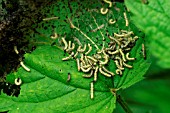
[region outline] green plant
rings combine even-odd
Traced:
[[[19,112],[50,112],[54,113],[67,112],[79,112],[77,113],[86,112],[97,112],[102,113],[109,112],[113,112],[116,107],[116,99],[126,112],[132,112],[124,101],[120,96],[121,92],[132,85],[144,79],[144,77],[151,63],[149,48],[154,48],[156,42],[161,41],[161,40],[154,39],[156,33],[154,32],[166,35],[165,29],[159,32],[160,28],[159,27],[152,33],[149,27],[151,23],[147,22],[143,24],[149,17],[147,16],[143,17],[144,13],[139,13],[141,7],[145,7],[146,12],[150,12],[149,9],[152,5],[152,1],[147,5],[141,4],[141,2],[132,0],[126,1],[126,4],[131,12],[135,14],[131,19],[131,13],[127,11],[123,3],[118,2],[110,8],[108,13],[104,15],[100,13],[100,8],[106,8],[110,7],[107,3],[103,3],[95,0],[90,1],[70,1],[66,0],[62,1],[55,1],[40,10],[41,13],[45,14],[44,20],[31,26],[38,32],[30,32],[30,34],[24,36],[30,40],[30,46],[35,45],[37,46],[36,50],[31,53],[24,54],[24,62],[31,71],[29,72],[21,67],[15,72],[8,75],[6,80],[11,83],[14,83],[15,78],[21,78],[22,82],[20,95],[17,97],[8,96],[2,92],[0,96],[1,104],[0,111]],[[95,79],[92,77],[88,79],[81,76],[85,73],[77,71],[77,65],[75,60],[71,59],[67,61],[63,61],[62,59],[71,53],[63,51],[62,37],[68,42],[71,41],[75,43],[77,49],[79,46],[79,42],[83,45],[90,43],[93,49],[90,54],[92,56],[104,48],[109,48],[110,41],[109,36],[114,36],[114,33],[123,34],[120,30],[125,30],[129,32],[133,31],[132,40],[136,35],[140,38],[134,41],[130,47],[130,56],[136,58],[136,60],[126,62],[134,68],[125,68],[122,75],[115,72],[117,68],[114,57],[112,58],[109,57],[109,61],[105,67],[116,75],[112,77],[107,77],[98,72],[98,79],[94,84],[94,99],[90,99],[90,83]],[[166,65],[160,65],[163,67],[168,67],[167,59],[160,60],[163,64],[167,63]],[[156,57],[160,57],[160,53],[156,53],[156,49],[151,51]],[[133,22],[146,33],[147,37],[133,24]],[[109,19],[117,20],[115,24],[109,24]],[[127,26],[127,22],[124,18],[124,12],[126,12],[129,25]],[[161,47],[157,44],[159,51],[163,51]],[[58,35],[56,39],[50,37],[54,35]],[[138,9],[133,9],[134,5],[138,6]],[[145,50],[141,49],[144,43]],[[146,52],[146,56],[143,56],[143,52]],[[97,30],[95,29],[100,27],[99,26],[104,26]],[[140,20],[144,17],[143,22]],[[168,53],[164,56],[167,58]],[[165,44],[166,48],[169,44]],[[71,80],[67,80],[69,76]],[[131,34],[128,38],[130,39]],[[121,57],[121,52],[119,54]],[[155,18],[154,22],[156,22]]]

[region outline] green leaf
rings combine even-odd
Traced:
[[[136,46],[133,48],[132,53],[134,57],[135,55],[136,60],[134,61],[133,68],[129,70],[125,70],[124,75],[121,77],[117,76],[119,81],[114,83],[116,84],[115,85],[117,89],[122,89],[120,88],[124,89],[127,88],[136,83],[144,79],[143,75],[146,73],[150,66],[149,59],[150,61],[149,55],[149,51],[146,52],[148,53],[146,57],[147,57],[148,60],[143,60],[145,59],[141,58],[141,53],[140,55],[141,48],[142,50],[141,44],[143,40],[141,39],[137,41]]]
[[[163,78],[161,76],[161,80],[160,77],[156,79],[155,78],[149,79],[143,80],[145,81],[140,82],[124,91],[121,94],[126,100],[129,106],[132,110],[135,113],[143,112],[144,113],[148,112],[157,113],[168,113],[170,112],[169,107],[170,96],[169,90],[170,90],[169,86],[170,81],[169,77]],[[119,112],[123,113],[125,112],[121,112],[121,108],[115,110],[115,113]]]
[[[90,1],[92,2],[87,1],[81,2],[80,1],[74,2],[69,2],[70,6],[69,7],[67,1],[67,0],[63,2],[59,2],[55,3],[51,6],[44,8],[46,10],[42,10],[47,14],[47,17],[53,17],[53,14],[61,19],[49,21],[47,22],[45,21],[38,24],[36,29],[40,32],[41,35],[34,33],[33,37],[38,41],[36,43],[44,42],[45,44],[49,39],[50,35],[52,34],[53,28],[55,28],[55,32],[59,34],[59,38],[56,42],[58,46],[62,46],[61,45],[60,41],[62,36],[65,37],[67,41],[70,40],[76,43],[77,43],[74,38],[75,37],[80,41],[82,45],[89,43],[91,43],[91,41],[86,38],[82,33],[75,29],[71,29],[67,18],[68,17],[72,19],[72,23],[88,36],[98,47],[100,49],[102,48],[103,44],[103,38],[107,39],[104,43],[107,48],[109,42],[110,42],[109,38],[107,37],[107,33],[112,36],[113,34],[118,32],[119,33],[121,29],[131,31],[140,38],[136,45],[133,49],[130,54],[137,59],[134,63],[128,62],[129,63],[133,65],[133,69],[125,69],[125,70],[122,77],[118,75],[116,75],[114,79],[114,88],[120,89],[123,88],[123,89],[128,87],[143,79],[143,76],[146,72],[149,67],[148,61],[149,59],[150,54],[147,48],[146,50],[147,56],[147,60],[142,59],[141,46],[142,43],[147,44],[147,38],[145,42],[143,38],[144,36],[145,35],[141,32],[134,26],[133,21],[132,22],[129,18],[129,26],[125,27],[125,22],[123,14],[125,12],[127,13],[127,17],[130,18],[130,13],[124,10],[124,4],[120,3],[116,3],[116,8],[117,6],[120,10],[121,11],[117,11],[114,7],[109,10],[111,11],[106,14],[107,15],[102,15],[99,10],[98,7],[103,7],[101,2],[95,1]],[[115,73],[116,66],[114,62],[111,62],[107,68]],[[115,19],[118,21],[113,25],[108,24],[109,19]],[[101,29],[95,32],[90,32],[99,26],[100,26],[103,25],[105,26]],[[91,54],[92,54],[96,53],[97,49],[94,45],[92,45],[94,49],[92,50]],[[72,14],[69,8],[70,7],[72,8]],[[52,43],[52,40],[48,42]],[[80,5],[82,7],[77,7]],[[113,87],[111,84],[110,87]],[[57,7],[58,5],[59,3],[59,7]],[[56,12],[52,11],[56,10]],[[140,66],[139,68],[137,67]]]
[[[32,26],[34,27],[38,33],[33,32],[28,36],[24,37],[30,37],[31,44],[37,43],[38,45],[35,51],[30,54],[26,54],[24,62],[31,70],[31,72],[26,72],[23,68],[19,68],[17,72],[12,74],[8,75],[7,80],[13,83],[15,78],[19,77],[23,82],[21,88],[21,92],[18,98],[14,97],[9,97],[4,95],[0,96],[3,102],[9,101],[13,104],[10,106],[4,105],[0,111],[10,110],[12,112],[23,112],[29,110],[31,110],[27,112],[41,112],[45,111],[54,112],[94,112],[109,113],[113,111],[115,107],[116,98],[110,90],[111,89],[124,89],[130,86],[143,79],[143,76],[146,72],[150,64],[148,63],[150,58],[148,49],[146,49],[147,54],[145,60],[141,52],[142,47],[142,43],[146,44],[147,40],[144,42],[144,34],[137,29],[134,25],[130,19],[129,20],[129,26],[125,26],[125,21],[123,16],[123,12],[126,12],[128,18],[130,17],[130,13],[125,11],[124,4],[118,2],[115,6],[121,10],[117,12],[116,8],[111,8],[106,15],[101,15],[99,7],[107,7],[107,5],[95,0],[91,1],[85,1],[69,2],[66,0],[63,1],[54,2],[50,5],[42,9],[42,12],[46,14],[46,18],[55,17],[59,17],[59,19],[44,21]],[[130,52],[130,56],[137,59],[134,61],[129,61],[126,63],[133,66],[132,70],[126,67],[121,78],[117,73],[113,78],[106,77],[99,73],[97,81],[94,86],[94,100],[90,100],[90,84],[94,77],[88,79],[82,78],[83,72],[78,72],[77,67],[76,61],[73,59],[66,61],[62,61],[62,58],[68,56],[62,49],[63,45],[61,42],[61,37],[65,37],[66,41],[70,40],[76,44],[76,49],[78,46],[77,42],[74,39],[75,36],[83,45],[88,43],[92,44],[93,49],[90,55],[96,54],[97,49],[101,49],[103,46],[107,48],[110,41],[107,35],[113,36],[113,33],[119,33],[121,29],[129,31],[133,31],[139,38],[135,45]],[[117,68],[113,60],[110,60],[106,68],[114,73]],[[52,40],[50,37],[55,31],[59,36],[56,40]],[[116,24],[112,25],[108,24],[108,19],[117,19]],[[70,24],[67,18],[70,18],[72,22],[77,28],[74,29],[70,28]],[[105,26],[101,29],[91,33],[91,31],[101,25]],[[71,79],[68,83],[67,81],[69,73],[71,75]],[[56,45],[52,45],[55,41]]]
[[[23,84],[21,87],[21,91],[19,97],[9,97],[5,95],[0,95],[0,99],[1,101],[0,106],[0,111],[5,111],[9,110],[11,112],[25,112],[29,113],[34,112],[46,112],[48,109],[48,112],[72,112],[76,113],[81,112],[112,112],[115,107],[115,98],[109,90],[107,86],[102,81],[95,84],[95,91],[94,93],[95,99],[93,100],[90,99],[90,79],[82,79],[82,73],[78,72],[76,68],[76,63],[73,61],[63,62],[60,58],[64,57],[64,52],[56,47],[46,46],[39,46],[33,53],[25,55],[25,63],[31,70],[31,72],[26,72],[23,68],[19,68],[18,72],[12,74],[8,77],[13,76],[21,78]],[[71,74],[71,78],[70,82],[67,82],[68,74],[69,73]],[[14,81],[12,78],[8,78],[9,80]]]
[[[137,27],[138,27],[143,31],[145,32],[148,37],[148,38],[150,41],[149,49],[150,49],[153,55],[157,58],[158,64],[159,65],[164,68],[170,68],[170,62],[169,58],[170,54],[170,47],[169,49],[170,43],[170,32],[169,34],[170,26],[169,28],[170,21],[170,17],[169,12],[170,8],[170,4],[169,0],[149,0],[149,4],[147,5],[141,3],[140,0],[127,0],[125,2],[127,6],[134,15],[132,18]]]

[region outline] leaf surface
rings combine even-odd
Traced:
[[[146,34],[149,41],[150,42],[149,47],[149,48],[153,55],[157,58],[158,64],[159,65],[164,68],[169,68],[170,66],[169,54],[170,52],[169,45],[170,47],[170,31],[169,33],[170,27],[169,28],[170,21],[170,17],[169,13],[170,7],[170,2],[167,0],[150,0],[148,5],[142,4],[139,0],[133,1],[135,0],[128,0],[125,2],[127,6],[134,15],[132,18],[133,19],[136,26],[138,27]]]
[[[28,53],[25,55],[24,64],[31,69],[31,72],[26,72],[23,68],[19,68],[17,72],[8,75],[7,80],[13,83],[15,78],[19,77],[23,82],[21,87],[21,91],[19,97],[9,97],[4,94],[0,95],[0,99],[2,102],[1,106],[0,111],[21,112],[58,112],[78,112],[76,113],[85,112],[92,113],[96,112],[103,113],[109,113],[113,111],[115,107],[116,98],[110,90],[111,89],[124,89],[144,79],[143,75],[145,74],[150,65],[149,60],[149,54],[148,49],[146,59],[143,58],[141,51],[142,43],[145,43],[143,38],[144,34],[137,29],[134,25],[130,19],[130,13],[125,11],[124,4],[120,3],[115,4],[121,10],[117,11],[114,7],[109,10],[108,14],[102,15],[98,7],[107,7],[107,4],[94,0],[90,1],[76,2],[69,2],[69,4],[67,0],[54,2],[41,10],[47,16],[43,18],[60,17],[57,19],[44,21],[40,22],[32,26],[37,30],[24,37],[30,38],[31,44],[37,44],[36,50],[31,53]],[[117,73],[114,77],[110,78],[106,77],[98,72],[98,78],[94,85],[94,100],[90,99],[90,84],[93,80],[93,77],[88,79],[82,77],[83,72],[78,72],[76,63],[75,59],[71,59],[67,61],[62,61],[62,57],[63,58],[69,55],[63,51],[63,45],[60,38],[65,37],[66,41],[70,40],[76,44],[76,49],[78,45],[74,38],[75,36],[83,45],[89,43],[92,45],[93,49],[90,55],[96,53],[97,49],[95,45],[100,49],[104,46],[107,47],[110,40],[107,35],[108,34],[112,36],[115,33],[119,33],[121,29],[131,31],[133,31],[139,38],[135,45],[130,52],[130,56],[137,59],[133,62],[127,61],[128,65],[133,65],[132,69],[125,68],[125,70],[121,78]],[[111,60],[106,67],[109,70],[115,73],[116,66],[113,60]],[[126,12],[129,19],[129,26],[125,26],[125,21],[123,16],[123,12]],[[117,19],[117,23],[113,25],[108,24],[108,20],[112,18],[113,19]],[[53,33],[57,33],[59,37],[55,40],[49,39]],[[69,17],[72,22],[79,30],[70,28]],[[95,32],[90,32],[103,24],[105,26],[99,30]],[[71,77],[70,81],[67,81],[69,73]],[[10,105],[4,103],[9,101]],[[93,45],[92,41],[95,43]]]

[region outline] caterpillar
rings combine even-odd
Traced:
[[[30,69],[24,65],[24,64],[21,60],[20,64],[26,71],[30,72]]]
[[[99,69],[100,73],[108,77],[111,77],[111,74],[109,74],[103,71],[101,67]]]
[[[74,54],[74,52],[72,52],[68,57],[62,58],[63,61],[71,59]]]
[[[77,68],[79,72],[80,70],[80,61],[77,57],[76,62],[77,60]]]
[[[116,22],[116,20],[113,21],[113,19],[110,19],[109,22],[109,24],[115,24]]]
[[[49,37],[54,40],[58,38],[58,34],[57,33],[53,33],[55,34]]]
[[[18,85],[17,86],[22,84],[22,80],[20,78],[16,78],[14,82],[16,84],[14,85]]]
[[[100,11],[102,15],[103,13],[103,15],[107,13],[108,12],[108,8],[107,7],[104,11],[104,8],[101,8]]]
[[[125,11],[124,13],[123,13],[126,24],[127,27],[129,24],[128,19]]]
[[[66,52],[70,52],[70,51],[74,50],[75,46],[74,42],[73,44],[72,42],[72,47],[70,46],[71,44],[69,44],[68,49],[66,49]]]
[[[69,82],[71,78],[71,74],[69,72],[68,75],[67,82]]]
[[[98,66],[95,68],[94,77],[94,81],[97,81],[97,75],[99,67]]]
[[[112,2],[107,0],[102,0],[110,5],[108,6],[111,7],[112,7]]]
[[[93,99],[94,97],[94,86],[93,82],[91,82],[90,93],[90,98]]]
[[[122,70],[121,69],[117,69],[116,72],[116,74],[122,75]]]
[[[88,45],[89,49],[85,54],[85,55],[89,54],[92,50],[92,47],[89,43]]]
[[[88,45],[84,44],[84,48],[82,50],[80,45],[80,49],[79,47],[77,51],[80,52],[84,53],[82,52],[85,52],[86,48],[86,46]]]
[[[68,47],[68,45],[65,39],[66,38],[62,38],[62,40],[64,44],[64,49],[65,51]]]
[[[129,68],[132,68],[132,66],[127,64],[123,62],[123,65]]]
[[[145,46],[146,45],[142,44],[142,51],[144,59],[146,59]]]
[[[119,49],[119,51],[122,56],[123,61],[126,62],[126,61],[123,51],[122,53],[122,49]]]
[[[113,76],[115,75],[115,74],[108,70],[103,66],[102,65],[102,69],[106,72]]]
[[[14,46],[14,50],[16,54],[19,54],[19,51],[17,50],[17,46]]]
[[[44,18],[43,21],[52,20],[58,19],[60,17],[52,17],[48,18]]]
[[[126,54],[126,59],[129,60],[135,60],[135,58],[131,58],[129,57],[129,53]]]

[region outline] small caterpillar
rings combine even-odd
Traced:
[[[99,69],[100,73],[108,77],[111,77],[111,75],[103,71],[101,67]]]
[[[86,64],[90,64],[88,59],[87,56],[84,56],[85,60],[84,59],[85,63]]]
[[[85,52],[86,48],[86,44],[85,44],[83,49],[80,48],[76,51],[81,52]],[[80,45],[80,47],[81,47],[81,46]]]
[[[114,37],[120,38],[123,37],[125,38],[130,36],[134,34],[133,31],[131,31],[125,34],[120,34],[114,33]]]
[[[19,51],[17,50],[17,46],[14,46],[14,50],[16,54],[19,54]]]
[[[104,8],[101,8],[100,11],[102,15],[103,13],[103,15],[107,13],[108,12],[108,8],[107,7],[104,11]]]
[[[114,40],[118,45],[121,45],[121,43],[116,39],[110,36],[109,35],[110,40]],[[114,34],[115,34],[115,33],[114,32]]]
[[[112,51],[108,51],[109,54],[112,55],[119,53],[119,50],[118,50],[111,52]]]
[[[90,67],[86,69],[82,67],[80,67],[82,71],[86,73],[90,71],[92,67]]]
[[[90,91],[91,96],[90,96],[92,100],[94,97],[94,86],[93,82],[91,82],[91,86]]]
[[[50,38],[54,40],[58,38],[57,32],[56,34],[55,32],[53,37],[53,34]]]
[[[48,18],[44,18],[43,21],[52,20],[58,19],[58,17],[52,17]]]
[[[68,47],[68,45],[65,39],[66,38],[62,38],[62,40],[64,44],[64,49],[65,51]]]
[[[115,74],[108,70],[103,66],[102,65],[102,69],[106,72],[113,76],[115,75]]]
[[[91,70],[90,74],[84,74],[83,77],[87,78],[91,78],[93,74],[93,70]]]
[[[16,86],[17,85],[21,85],[22,84],[22,80],[20,78],[16,78],[14,82]]]
[[[145,46],[146,45],[142,44],[142,51],[144,59],[146,59]]]
[[[108,63],[109,59],[108,55],[105,55],[103,58],[106,60],[104,61],[100,61],[100,65],[104,65]]]
[[[87,60],[88,62],[91,66],[95,64],[92,60],[88,59]],[[86,58],[87,58],[87,57],[86,56]]]
[[[68,49],[71,48],[71,41],[69,41],[68,46],[67,50]]]
[[[67,52],[74,50],[75,46],[74,42],[73,44],[72,42],[72,47],[70,47],[71,43],[68,47],[70,48],[66,49],[66,53]]]
[[[76,59],[77,63],[77,68],[79,72],[80,70],[80,61],[77,57]]]
[[[97,54],[94,54],[93,57],[98,60],[100,60],[102,58],[101,55]]]
[[[71,59],[74,54],[74,52],[72,52],[68,57],[62,58],[63,61]]]
[[[116,56],[115,59],[119,60],[120,64],[120,67],[124,66],[123,65],[123,63],[122,59],[118,56]]]
[[[116,20],[113,21],[113,19],[110,19],[109,22],[109,24],[113,24],[116,23]]]
[[[120,63],[116,60],[113,62],[115,62],[118,69],[124,70],[124,68],[118,64]]]
[[[119,49],[119,51],[122,56],[123,61],[126,62],[126,61],[123,51],[122,53],[122,49]]]
[[[96,62],[98,61],[94,58],[90,56],[88,56],[86,57],[94,62]]]
[[[122,13],[124,14],[124,17],[126,24],[127,27],[129,24],[127,17],[126,12]]]
[[[80,61],[84,64],[85,64],[84,57],[83,53],[82,55],[81,53]]]
[[[92,66],[88,64],[89,65],[85,65],[81,64],[81,67],[84,68],[90,68]]]
[[[109,4],[109,7],[112,7],[112,2],[107,0],[103,0],[104,2]]]
[[[92,47],[89,43],[88,45],[89,49],[85,54],[85,55],[89,54],[92,50]]]
[[[77,52],[74,54],[74,58],[76,58],[77,57],[79,52]]]
[[[97,75],[99,67],[98,66],[95,68],[94,77],[94,81],[97,81]]]
[[[123,62],[123,65],[129,68],[132,68],[132,66],[127,64]]]
[[[25,70],[29,72],[31,70],[29,68],[25,66],[23,62],[21,60],[20,64]]]
[[[116,74],[122,75],[122,70],[121,69],[117,69],[116,72]]]
[[[121,30],[122,33],[128,33],[128,31],[126,30]]]
[[[129,60],[135,60],[135,58],[131,58],[129,57],[129,53],[126,54],[126,59]]]
[[[69,72],[68,75],[67,82],[69,82],[71,78],[71,74]]]

